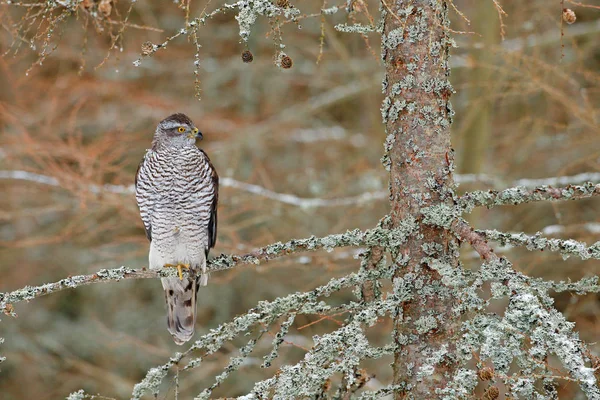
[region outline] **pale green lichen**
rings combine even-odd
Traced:
[[[425,334],[437,328],[438,326],[438,322],[435,317],[429,315],[421,316],[421,317],[415,321],[415,325],[416,329],[419,334]]]
[[[571,185],[565,188],[559,189],[544,185],[534,188],[528,188],[523,186],[507,189],[500,191],[491,190],[487,191],[476,191],[467,193],[460,197],[459,204],[466,212],[470,212],[476,207],[481,206],[485,206],[489,208],[500,205],[514,205],[537,201],[564,201],[564,200],[585,198],[600,195],[600,185],[592,182],[587,182],[581,185]]]
[[[341,32],[348,33],[352,33],[367,34],[372,32],[376,29],[374,26],[358,24],[349,25],[344,23],[345,24],[338,24],[334,26],[334,29]]]
[[[251,33],[251,28],[255,23],[258,16],[263,16],[268,18],[272,18],[282,14],[287,19],[292,19],[300,14],[299,10],[293,7],[281,8],[266,0],[241,0],[235,4],[239,12],[235,17],[239,25],[239,34],[243,41],[247,41]]]
[[[291,313],[287,320],[282,324],[273,341],[272,351],[267,355],[264,358],[263,364],[261,366],[262,368],[266,368],[270,367],[273,360],[277,357],[279,348],[288,332],[290,327],[294,321],[296,316],[296,313]]]
[[[424,356],[425,360],[423,364],[417,372],[417,377],[420,381],[425,377],[430,376],[434,374],[436,365],[441,364],[449,353],[448,346],[447,344],[443,344],[439,349],[426,349]]]
[[[546,238],[539,232],[532,236],[521,233],[506,233],[495,230],[479,230],[476,232],[484,236],[489,240],[496,241],[503,245],[525,246],[530,251],[547,249],[554,252],[559,252],[565,260],[573,254],[583,260],[592,259],[600,259],[600,241],[595,243],[589,247],[585,244],[571,239],[565,240],[550,238]]]
[[[332,279],[328,283],[309,292],[292,294],[275,300],[271,302],[262,301],[253,309],[230,322],[222,325],[198,339],[192,346],[190,350],[206,349],[205,354],[210,354],[218,351],[225,342],[248,330],[256,324],[264,324],[268,326],[276,319],[287,313],[321,314],[329,311],[331,307],[317,299],[347,287],[359,286],[366,278],[372,279],[385,276],[388,271],[367,271],[368,275],[362,274],[352,274],[339,278]],[[155,393],[170,367],[180,362],[183,356],[179,354],[162,366],[151,369],[144,380],[136,385],[132,398],[137,399],[144,393],[148,392]],[[374,302],[369,309],[360,311],[354,318],[364,324],[374,324],[381,312],[390,312],[392,306],[386,303]],[[375,231],[370,231],[370,237],[381,241],[385,230]],[[194,368],[200,365],[200,360],[191,359],[183,370]],[[387,231],[390,236],[400,235],[406,239],[406,235],[400,233],[400,229],[393,231]],[[383,355],[382,350],[371,349],[370,355]],[[228,375],[230,371],[218,380],[220,384]],[[235,360],[231,368],[236,368],[240,364]],[[401,240],[396,237],[394,241]],[[201,396],[205,396],[207,392]]]
[[[467,399],[472,394],[478,382],[478,380],[476,372],[468,369],[461,368],[458,369],[453,378],[445,388],[441,389],[435,389],[435,393],[441,396],[440,398],[444,400]]]
[[[110,270],[104,269],[98,271],[94,276],[79,275],[63,279],[57,282],[36,286],[27,286],[21,289],[6,293],[0,293],[0,310],[15,317],[16,315],[12,303],[31,300],[37,297],[68,288],[75,288],[96,281],[118,281],[125,278],[129,274],[135,272],[135,270],[123,267]],[[165,270],[165,274],[170,273],[170,276],[176,276],[176,271],[169,271]]]
[[[86,397],[85,391],[81,389],[76,392],[74,392],[70,393],[66,400],[84,400]]]
[[[283,366],[276,376],[257,383],[252,391],[252,396],[246,398],[270,398],[277,399],[304,398],[308,396],[313,396],[321,391],[325,381],[335,374],[341,374],[349,386],[356,380],[354,370],[364,358],[380,358],[394,350],[390,348],[377,349],[371,346],[364,334],[360,322],[368,321],[374,318],[371,314],[377,315],[378,311],[374,308],[374,304],[370,304],[367,308],[361,311],[344,326],[331,333],[313,337],[315,343],[312,349],[306,353],[302,361],[294,365]],[[343,348],[343,352],[338,351]]]
[[[452,223],[460,217],[460,210],[453,206],[443,203],[423,208],[422,207],[421,212],[424,216],[423,223],[430,225],[433,225],[449,229]]]
[[[480,314],[463,324],[463,337],[457,347],[464,358],[468,359],[470,352],[479,352],[481,360],[489,359],[493,362],[494,368],[500,373],[508,375],[510,367],[515,358],[520,361],[522,375],[543,375],[546,371],[546,365],[541,361],[549,354],[555,354],[572,377],[578,381],[583,391],[590,398],[600,398],[600,390],[598,390],[592,368],[586,365],[586,348],[573,331],[574,325],[565,320],[564,316],[552,307],[552,300],[546,293],[547,283],[529,278],[515,271],[506,259],[500,258],[495,261],[486,262],[481,269],[480,274],[483,280],[492,280],[494,296],[499,297],[504,296],[511,299],[502,319],[492,314]],[[528,390],[523,381],[513,388],[522,392]],[[508,290],[499,290],[504,286]]]
[[[167,374],[171,364],[160,367],[152,368],[146,373],[146,377],[140,382],[135,385],[132,393],[131,400],[139,400],[147,392],[151,393],[155,396],[157,396],[159,392],[160,385]]]
[[[283,366],[277,375],[256,384],[253,393],[239,398],[248,399],[269,398],[282,399],[318,396],[325,382],[337,373],[349,386],[357,380],[354,372],[362,360],[377,358],[397,352],[402,355],[405,350],[393,346],[373,347],[367,339],[364,330],[386,315],[401,321],[404,317],[402,305],[417,298],[438,297],[458,299],[452,313],[464,316],[455,350],[447,345],[422,348],[424,364],[419,368],[412,362],[407,368],[421,381],[435,374],[439,365],[451,359],[457,367],[447,385],[435,390],[438,396],[447,400],[471,396],[478,381],[475,371],[464,368],[475,354],[507,377],[503,379],[512,394],[527,398],[550,398],[554,382],[550,379],[536,379],[548,371],[542,360],[554,353],[589,398],[600,398],[593,369],[588,364],[586,348],[573,330],[574,326],[553,308],[548,290],[588,293],[600,291],[597,277],[588,277],[576,282],[547,282],[518,273],[504,258],[487,260],[478,271],[469,271],[454,262],[458,254],[458,245],[450,244],[448,250],[438,243],[421,243],[421,249],[425,255],[411,272],[397,276],[413,259],[397,250],[411,239],[423,241],[422,224],[449,229],[464,211],[469,212],[475,207],[588,197],[600,194],[600,185],[588,183],[561,189],[544,186],[534,189],[519,187],[496,192],[470,192],[458,199],[458,206],[439,204],[421,208],[422,219],[406,219],[391,231],[382,227],[367,231],[354,230],[341,234],[279,242],[244,256],[221,256],[209,261],[209,269],[215,271],[243,264],[254,265],[290,253],[331,249],[348,246],[364,246],[368,249],[362,257],[360,272],[333,279],[314,290],[259,303],[256,307],[200,337],[189,350],[202,350],[203,356],[190,359],[182,370],[198,368],[204,357],[217,351],[227,342],[259,327],[263,331],[278,321],[283,321],[262,364],[267,368],[277,356],[279,347],[298,314],[326,314],[335,308],[319,299],[345,288],[360,288],[366,281],[392,280],[393,289],[369,302],[349,301],[335,309],[345,311],[347,318],[338,330],[314,337],[314,345],[297,364]],[[454,43],[445,29],[440,40],[431,40],[431,21],[426,9],[401,3],[396,6],[394,18],[400,18],[400,26],[384,34],[383,20],[389,12],[382,6],[377,30],[382,33],[382,58],[406,42],[429,47],[424,60],[416,54],[411,60],[404,60],[408,72],[397,82],[391,84],[386,76],[381,87],[386,94],[380,112],[384,123],[402,121],[413,127],[432,127],[431,133],[438,134],[449,126],[454,112],[446,96],[454,91],[445,76],[433,77],[424,73],[424,65],[434,63],[447,74],[447,49]],[[241,0],[191,22],[179,34],[184,35],[217,13],[236,9],[242,40],[246,42],[259,15],[270,19],[279,16],[292,21],[300,14],[296,7],[281,8],[266,0]],[[580,242],[482,230],[479,234],[500,242],[524,246],[531,250],[548,249],[584,259],[600,257],[600,242],[588,247]],[[0,308],[8,312],[12,303],[30,299],[65,287],[72,288],[86,283],[86,277],[79,276],[36,287],[27,287],[11,293],[0,294]],[[132,398],[137,399],[146,393],[156,394],[170,369],[181,362],[186,353],[176,353],[165,365],[150,369],[143,381],[135,386]],[[427,150],[411,142],[408,134],[399,128],[387,132],[382,161],[388,171],[392,162],[388,153],[405,137],[414,155],[398,162],[411,164],[427,155]],[[428,335],[445,323],[426,311],[414,322],[415,330],[406,335],[397,333],[395,345],[405,346],[419,343],[419,336]],[[196,398],[205,398],[243,364],[258,341],[259,336],[249,340],[215,379],[215,383]],[[488,312],[489,300],[481,299],[482,285],[490,282],[492,299],[507,299],[508,305],[502,317]],[[357,398],[374,399],[400,391],[410,393],[411,385],[391,385],[375,391],[365,391]],[[383,259],[372,268],[367,268],[372,246],[380,246],[394,258],[389,264]],[[135,271],[123,268],[97,272],[98,279],[119,281]],[[454,197],[451,188],[440,187],[436,175],[426,177],[426,187],[444,198]],[[405,93],[418,91],[442,97],[428,104],[421,104],[407,99]],[[432,193],[412,193],[405,187],[401,193],[420,205],[429,205]],[[364,34],[373,30],[372,26],[339,24],[335,29]],[[443,27],[448,27],[447,11],[440,2],[432,0],[429,5],[437,11]],[[442,278],[432,283],[422,277],[425,267],[437,271]],[[69,400],[80,400],[88,396],[81,390],[68,396]],[[338,6],[320,10],[324,16],[338,12]],[[520,368],[519,375],[508,375],[515,360]],[[174,276],[175,271],[164,271],[161,276]],[[442,170],[448,174],[454,166],[450,165]]]
[[[331,250],[338,247],[357,246],[375,246],[394,247],[404,243],[409,236],[417,229],[417,223],[412,219],[401,222],[396,229],[389,230],[379,227],[365,232],[357,229],[340,234],[330,235],[322,238],[312,237],[305,239],[295,239],[284,243],[280,242],[272,244],[250,254],[241,256],[231,255],[222,255],[208,261],[208,270],[213,271],[228,269],[241,264],[256,265],[268,260],[299,251]],[[12,304],[33,299],[37,297],[68,288],[74,288],[91,283],[115,281],[137,276],[140,271],[125,267],[113,269],[103,269],[92,275],[79,275],[63,279],[57,282],[36,286],[29,286],[7,293],[0,293],[0,311],[16,316]],[[157,277],[177,277],[177,270],[166,268],[155,273]]]
[[[592,276],[590,277],[582,278],[581,280],[576,282],[566,281],[561,281],[556,283],[552,282],[544,282],[547,287],[557,292],[571,291],[577,294],[596,293],[600,293],[599,276]]]
[[[339,11],[339,7],[335,6],[333,6],[331,7],[320,10],[323,15],[331,15],[336,13]]]
[[[230,362],[225,368],[221,374],[217,375],[215,379],[215,383],[208,388],[202,391],[199,395],[194,398],[194,400],[206,400],[210,398],[212,391],[228,378],[231,373],[239,369],[247,358],[249,354],[253,351],[257,343],[258,339],[251,339],[248,343],[239,350],[239,355],[231,358]]]

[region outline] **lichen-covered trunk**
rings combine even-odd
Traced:
[[[453,89],[449,83],[448,53],[450,42],[446,1],[437,0],[382,0],[383,23],[382,42],[382,56],[386,71],[384,90],[386,95],[382,107],[382,117],[387,130],[386,149],[383,161],[390,174],[391,226],[395,226],[408,217],[422,221],[420,209],[442,203],[452,204],[453,179],[452,174],[453,153],[450,142],[450,127],[452,112],[449,99]],[[456,368],[452,360],[453,344],[459,318],[452,312],[457,301],[450,289],[443,284],[439,274],[430,266],[434,258],[456,267],[458,260],[458,243],[450,233],[440,228],[420,224],[419,233],[393,254],[396,265],[394,288],[410,298],[396,312],[394,323],[394,340],[398,346],[393,365],[393,380],[404,389],[396,392],[396,398],[437,398],[435,390],[446,386]]]

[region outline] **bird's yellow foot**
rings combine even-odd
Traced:
[[[173,268],[177,268],[180,280],[183,280],[182,270],[183,268],[188,269],[190,269],[190,265],[188,264],[165,264],[164,267],[166,268],[168,267]]]

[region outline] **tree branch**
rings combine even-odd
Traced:
[[[284,243],[280,242],[274,243],[243,255],[221,255],[208,261],[208,268],[210,272],[230,269],[239,265],[256,265],[294,253],[306,251],[329,250],[340,247],[359,246],[396,246],[404,241],[415,229],[415,222],[408,220],[397,228],[392,230],[380,228],[364,231],[357,229],[340,234],[334,234],[319,238],[313,236],[305,239],[294,239]],[[177,270],[169,268],[159,271],[144,269],[133,269],[124,267],[113,269],[104,269],[90,275],[79,275],[63,279],[59,281],[38,286],[27,286],[12,292],[0,293],[0,311],[15,316],[13,304],[67,289],[97,283],[102,283],[127,279],[140,279],[170,277],[177,277]]]
[[[469,243],[481,256],[487,262],[482,265],[480,273],[483,279],[491,281],[492,285],[491,293],[494,298],[509,297],[509,304],[501,321],[498,325],[490,318],[487,335],[491,335],[495,328],[500,334],[504,326],[510,326],[531,337],[534,345],[540,347],[537,351],[546,354],[550,352],[555,353],[564,366],[578,383],[588,398],[600,398],[600,390],[597,386],[594,368],[587,366],[589,350],[573,331],[574,324],[567,322],[564,316],[552,306],[553,300],[546,294],[549,283],[532,279],[514,269],[508,260],[495,254],[483,235],[472,229],[464,219],[456,219],[451,225],[450,229],[461,240]],[[486,349],[482,346],[482,356],[502,358],[507,356],[502,348]],[[569,289],[569,285],[561,282],[557,289]]]
[[[524,246],[531,251],[548,249],[555,252],[559,252],[565,259],[572,255],[577,256],[583,260],[592,259],[600,259],[600,241],[590,246],[572,239],[564,240],[559,239],[542,237],[540,232],[532,236],[522,233],[507,233],[494,230],[477,230],[476,233],[489,240],[496,241],[503,245],[510,244],[516,246]]]
[[[202,349],[206,350],[203,355],[189,360],[186,365],[181,367],[181,371],[189,370],[200,367],[205,357],[218,351],[226,341],[231,340],[244,332],[249,332],[252,327],[257,325],[268,326],[281,317],[292,313],[303,314],[322,314],[330,311],[334,308],[320,299],[344,288],[360,285],[367,279],[377,279],[390,274],[390,271],[381,270],[379,271],[365,271],[365,273],[353,273],[340,278],[333,278],[327,283],[308,292],[294,293],[269,301],[261,301],[255,307],[214,329],[198,338],[190,348],[183,352],[178,352],[165,363],[149,370],[143,380],[135,385],[132,395],[132,400],[138,400],[146,393],[157,393],[162,382],[170,369],[175,365],[180,365],[181,361],[193,352]],[[380,311],[367,313],[361,307],[354,310],[357,314],[377,319],[378,312],[384,311],[382,306],[383,302],[369,303],[370,309]],[[398,299],[391,296],[387,300],[386,305]],[[335,355],[339,357],[339,348],[334,346]],[[321,374],[328,369],[320,367]],[[271,355],[264,358],[267,362]]]
[[[600,184],[595,184],[591,182],[587,182],[582,185],[571,185],[561,188],[555,188],[547,186],[541,186],[531,189],[522,186],[507,189],[500,191],[491,190],[487,191],[476,191],[467,193],[460,197],[458,201],[459,205],[467,212],[472,211],[474,207],[483,206],[490,208],[500,205],[515,205],[538,201],[552,201],[573,200],[587,198],[596,196],[600,196]]]

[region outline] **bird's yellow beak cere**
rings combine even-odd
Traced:
[[[202,139],[203,137],[201,131],[200,133],[198,128],[193,128],[188,136],[190,139],[194,139],[194,138],[198,139]]]

